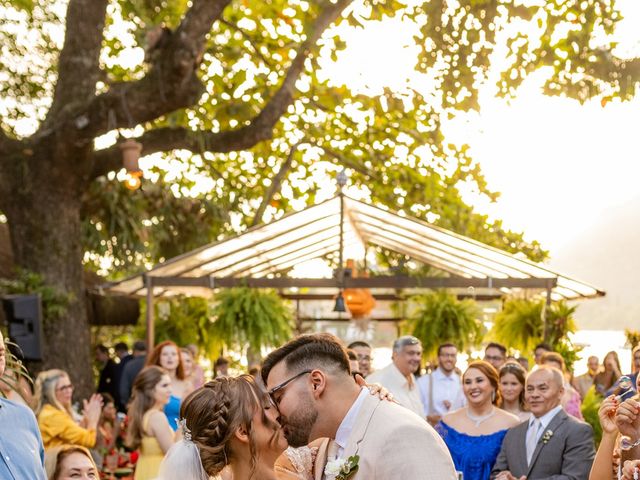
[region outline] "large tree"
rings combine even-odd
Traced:
[[[185,247],[181,234],[196,242],[203,234],[189,222],[196,217],[210,239],[230,228],[234,211],[244,226],[290,208],[291,198],[312,203],[320,181],[313,175],[319,158],[352,171],[352,182],[369,188],[371,200],[419,216],[511,251],[524,250],[531,258],[542,259],[545,251],[475,212],[463,202],[457,185],[470,182],[480,194],[495,198],[465,146],[446,142],[441,127],[443,117],[478,107],[478,90],[491,74],[499,73],[498,93],[512,96],[523,79],[537,69],[547,69],[546,93],[567,95],[583,101],[596,95],[632,97],[638,78],[638,61],[618,59],[608,38],[618,19],[613,0],[584,0],[521,2],[506,0],[430,0],[422,3],[373,0],[167,0],[161,3],[148,0],[2,0],[2,28],[0,167],[0,208],[9,225],[16,263],[72,296],[63,319],[46,319],[46,364],[75,371],[81,386],[90,386],[89,336],[84,301],[83,262],[108,254],[119,268],[158,258]],[[344,48],[349,29],[367,28],[368,23],[388,17],[403,17],[419,48],[415,71],[424,74],[426,87],[364,94],[322,77],[322,61],[330,61]],[[168,153],[170,160],[211,181],[211,190],[197,201],[188,199],[193,180],[173,179],[166,169],[158,168],[156,182],[133,194],[124,194],[111,173],[121,170],[120,138],[112,145],[100,137],[119,130],[143,143],[143,154]],[[161,236],[158,252],[148,237],[152,233]]]

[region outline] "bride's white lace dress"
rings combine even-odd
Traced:
[[[282,480],[313,480],[313,469],[316,456],[318,451],[318,447],[303,446],[298,448],[288,447],[284,454],[289,462],[278,462],[275,469],[277,477]]]

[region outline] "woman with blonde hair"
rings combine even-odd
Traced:
[[[186,375],[180,350],[174,342],[170,341],[165,341],[160,343],[156,346],[148,357],[146,363],[147,366],[155,365],[164,369],[169,376],[171,381],[171,396],[163,411],[167,417],[170,427],[175,431],[178,427],[178,421],[181,402],[187,395],[193,391],[193,385]]]
[[[163,411],[171,396],[171,379],[165,370],[157,366],[150,366],[145,368],[136,376],[132,390],[132,397],[128,410],[128,422],[126,445],[132,449],[140,449],[140,455],[136,467],[134,479],[139,480],[156,479],[160,464],[165,454],[174,443],[174,434]]]
[[[42,372],[37,376],[35,384],[36,415],[41,433],[45,449],[64,444],[80,445],[89,448],[94,447],[96,442],[96,433],[102,407],[102,396],[95,394],[88,401],[84,400],[84,414],[81,427],[75,422],[72,407],[73,386],[67,373],[62,370],[53,369]]]
[[[45,468],[48,480],[95,479],[100,479],[97,467],[88,450],[82,446],[72,445],[61,445],[46,452],[45,457]]]

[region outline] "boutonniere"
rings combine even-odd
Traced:
[[[551,430],[546,430],[542,437],[542,443],[545,444],[550,440],[553,435],[553,431]]]
[[[358,469],[359,455],[354,455],[347,458],[348,459],[337,458],[327,461],[324,471],[325,476],[329,479],[336,480],[348,480]]]

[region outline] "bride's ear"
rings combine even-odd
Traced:
[[[245,425],[240,425],[236,430],[234,434],[235,438],[239,441],[243,443],[250,443],[250,437],[249,432]]]

